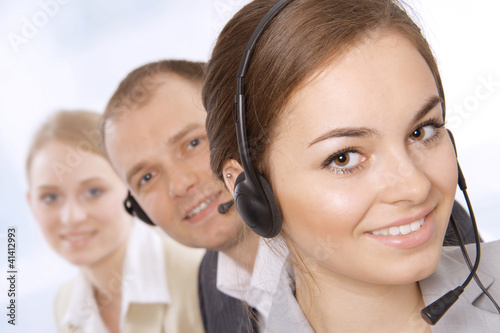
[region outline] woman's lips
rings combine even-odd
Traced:
[[[424,223],[424,217],[422,217],[422,218],[416,221],[406,224],[399,226],[394,226],[386,228],[383,228],[369,232],[375,235],[381,235],[386,236],[390,235],[394,236],[401,235],[406,235],[419,230]]]
[[[88,231],[84,232],[76,232],[64,233],[60,236],[62,240],[71,246],[80,246],[84,245],[90,241],[95,235],[98,232],[94,231]]]
[[[431,239],[434,233],[434,220],[433,209],[429,213],[419,219],[412,222],[399,225],[393,225],[389,227],[378,229],[370,232],[366,232],[365,235],[385,245],[401,249],[411,249],[423,245]]]

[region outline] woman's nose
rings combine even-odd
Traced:
[[[431,187],[431,182],[425,173],[422,167],[425,162],[413,158],[407,154],[399,154],[387,160],[381,173],[382,177],[380,177],[382,183],[383,191],[382,197],[385,202],[392,204],[402,202],[409,202],[413,204],[418,204],[423,202],[428,198]]]
[[[65,202],[65,203],[61,211],[61,215],[60,219],[63,224],[75,224],[84,221],[87,217],[87,213],[84,207],[79,203],[73,200],[69,200]]]

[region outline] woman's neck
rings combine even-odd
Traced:
[[[240,241],[235,243],[234,245],[221,251],[224,253],[236,262],[247,271],[251,274],[253,272],[253,268],[257,254],[259,241],[260,237],[252,231],[248,230],[245,230],[242,235]]]
[[[123,243],[112,252],[98,262],[90,266],[82,267],[83,274],[90,280],[92,286],[94,297],[98,306],[101,318],[105,325],[111,333],[119,332],[122,296],[123,276],[123,270],[129,234]]]
[[[420,310],[425,306],[418,283],[413,283],[405,285],[393,285],[389,286],[370,284],[359,281],[343,281],[323,275],[315,275],[314,279],[305,272],[296,271],[296,298],[310,324],[317,333],[352,332],[431,332],[430,328],[420,316]]]

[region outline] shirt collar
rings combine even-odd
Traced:
[[[134,224],[128,246],[124,265],[123,284],[122,323],[130,303],[153,303],[170,304],[171,300],[168,288],[165,266],[164,250],[160,234],[154,229],[158,228],[145,225],[143,222],[137,221]]]
[[[435,272],[429,277],[419,282],[424,301],[426,305],[431,303],[438,298],[450,291],[463,284],[470,272],[468,268],[464,263],[460,249],[457,247],[443,247],[439,265]],[[477,284],[472,280],[466,288],[460,298],[465,298],[471,304],[475,302],[483,293]],[[489,288],[495,281],[494,277],[484,272],[479,265],[477,273],[485,288]],[[466,246],[473,265],[474,264],[476,249],[474,244],[470,244]]]
[[[75,279],[73,284],[72,295],[65,314],[63,318],[62,325],[67,328],[75,327],[79,327],[85,332],[90,332],[103,333],[108,332],[100,316],[97,304],[93,295],[92,286],[82,273],[79,273]]]
[[[261,321],[266,321],[270,311],[274,294],[279,283],[280,275],[285,259],[288,255],[288,251],[281,236],[276,238],[264,240],[262,237],[259,241],[257,254],[252,274],[251,274],[223,252],[220,252],[218,257],[217,278],[216,285],[217,289],[229,296],[245,301],[249,306],[254,308],[258,311]]]
[[[121,326],[122,327],[130,303],[156,303],[169,304],[171,300],[167,285],[167,279],[165,269],[164,248],[159,234],[154,227],[147,226],[142,222],[134,221],[127,247],[122,276],[122,291]],[[83,274],[79,273],[75,280],[71,297],[67,310],[63,319],[63,325],[80,327],[86,332],[108,332],[100,317],[91,284]]]
[[[486,296],[478,298],[484,294],[474,281],[471,281],[460,297],[433,328],[433,332],[466,332],[475,331],[488,332],[496,331],[500,324],[500,316]],[[439,265],[435,272],[428,278],[419,282],[425,304],[428,305],[448,292],[463,284],[470,272],[464,261],[460,249],[455,247],[444,247]],[[500,247],[500,241],[490,243],[481,243],[481,251],[485,260],[482,260],[477,273],[483,284],[493,294],[495,288],[493,276],[484,272],[498,272],[498,265],[491,261],[497,258]],[[466,245],[472,263],[475,258],[475,244]]]
[[[292,266],[288,260],[282,267],[282,270],[280,274],[279,283],[275,292],[272,306],[269,313],[269,318],[266,324],[265,329],[266,332],[282,332],[286,331],[288,333],[314,333],[314,332],[303,312],[295,297],[295,284]]]

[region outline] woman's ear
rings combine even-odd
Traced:
[[[225,162],[222,170],[225,184],[233,196],[234,196],[234,190],[236,178],[243,172],[243,169],[239,162],[233,159],[230,159]]]
[[[34,199],[31,193],[30,189],[28,189],[25,194],[28,206],[31,211],[32,215],[34,216],[36,221],[38,222],[38,220],[36,218],[37,211],[33,202],[33,198]]]
[[[25,194],[26,200],[31,210],[32,208],[32,202],[31,198],[32,199],[31,195],[30,190],[27,190]]]

